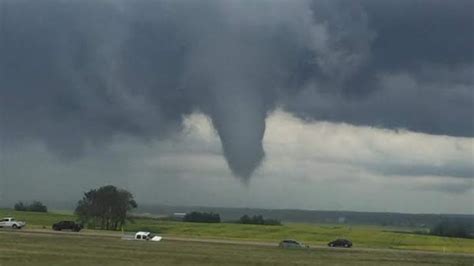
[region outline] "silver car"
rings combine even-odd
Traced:
[[[309,248],[309,246],[303,244],[295,240],[284,240],[280,242],[279,245],[280,248]]]

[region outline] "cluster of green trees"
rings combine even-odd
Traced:
[[[247,224],[266,225],[281,225],[281,221],[274,219],[263,219],[265,218],[261,215],[257,215],[251,216],[247,215],[243,215],[239,220],[238,222],[242,224]]]
[[[220,223],[221,221],[220,215],[216,213],[210,212],[211,213],[203,212],[193,212],[186,214],[183,219],[183,221],[188,222],[192,222],[211,223]]]
[[[430,234],[432,235],[452,237],[467,238],[474,238],[473,225],[467,221],[461,221],[453,219],[447,219],[442,221],[435,226],[430,230]]]
[[[17,211],[23,211],[42,212],[47,212],[47,208],[42,202],[38,201],[34,201],[30,204],[26,204],[21,201],[19,201],[14,205],[14,209]]]
[[[78,220],[84,224],[87,224],[89,228],[96,228],[108,230],[116,230],[122,228],[125,224],[127,220],[131,220],[126,213],[138,206],[131,193],[125,190],[116,188],[115,186],[109,185],[108,186],[104,186],[97,189],[93,189],[85,193],[82,199],[79,201],[75,210],[75,214],[78,216]]]

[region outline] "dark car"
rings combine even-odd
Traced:
[[[78,224],[73,221],[60,221],[60,222],[53,224],[52,229],[57,231],[66,230],[71,230],[77,232],[78,232],[84,227],[80,224]]]
[[[332,241],[328,243],[328,246],[331,247],[343,247],[348,248],[352,247],[352,242],[346,239],[339,239]]]
[[[309,246],[303,244],[297,241],[293,240],[284,240],[280,242],[279,245],[280,248],[309,248]]]

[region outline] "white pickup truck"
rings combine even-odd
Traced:
[[[25,226],[26,226],[26,223],[22,221],[18,221],[11,217],[8,217],[0,219],[0,228],[4,228],[4,227],[16,229],[20,229]]]
[[[163,238],[161,236],[157,236],[150,233],[151,232],[146,232],[140,231],[135,234],[135,240],[146,240],[155,241],[159,241]]]
[[[163,237],[154,235],[153,234],[149,232],[139,231],[134,236],[132,235],[126,235],[122,236],[122,239],[125,240],[138,240],[155,241],[161,241]]]

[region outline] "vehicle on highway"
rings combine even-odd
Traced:
[[[286,239],[288,240],[284,240],[279,243],[279,247],[282,248],[309,248],[309,246],[305,245],[304,244],[299,242],[295,240],[290,240]]]
[[[336,240],[329,242],[328,245],[330,247],[342,247],[349,248],[353,246],[352,242],[346,239],[336,239]]]
[[[163,238],[161,236],[157,236],[150,233],[151,232],[146,232],[140,231],[135,234],[135,240],[146,240],[155,241],[159,241]]]
[[[20,229],[26,226],[26,222],[21,221],[17,221],[15,218],[11,217],[6,217],[1,219],[0,220],[0,228],[7,228]]]
[[[56,231],[66,230],[70,230],[76,232],[78,232],[83,229],[83,226],[80,224],[76,223],[73,221],[61,221],[52,225],[52,229]]]

